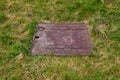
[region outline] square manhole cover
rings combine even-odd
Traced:
[[[31,45],[30,52],[32,55],[45,54],[63,55],[86,55],[90,53],[91,53],[92,49],[90,43],[90,37],[88,31],[88,29],[85,23],[68,23],[60,24],[44,23],[39,23],[37,26],[35,33],[33,37],[32,43]]]

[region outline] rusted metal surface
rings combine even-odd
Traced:
[[[50,55],[48,54],[61,55],[86,55],[90,53],[91,53],[92,49],[91,48],[90,41],[90,37],[88,31],[88,29],[85,23],[68,23],[60,24],[44,23],[39,23],[36,28],[35,33],[33,37],[33,38],[30,50],[30,54],[35,55],[42,54],[46,54]]]

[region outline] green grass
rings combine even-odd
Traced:
[[[1,0],[0,3],[0,80],[120,80],[120,0],[65,0]],[[55,23],[70,22],[84,22],[82,21],[87,22],[89,30],[91,37],[91,42],[93,47],[93,51],[91,55],[87,56],[66,56],[62,57],[50,56],[30,56],[29,53],[30,42],[32,38],[33,32],[34,34],[35,25],[39,22],[51,22]]]
[[[4,13],[0,13],[0,23],[1,23],[5,22],[7,18],[5,14]]]

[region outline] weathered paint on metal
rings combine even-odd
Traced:
[[[60,24],[46,23],[39,23],[36,28],[35,33],[33,37],[33,38],[30,50],[30,54],[34,55],[45,54],[51,55],[49,54],[58,55],[86,55],[90,53],[91,53],[92,50],[90,42],[90,37],[88,32],[88,28],[86,24],[84,23],[64,23]]]

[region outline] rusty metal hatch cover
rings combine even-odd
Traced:
[[[90,53],[91,53],[92,49],[91,48],[90,41],[90,37],[88,31],[88,29],[85,23],[65,23],[61,24],[45,23],[39,23],[36,28],[35,33],[33,37],[33,38],[30,50],[30,54],[35,55],[41,54],[45,54],[62,55],[86,55]]]

